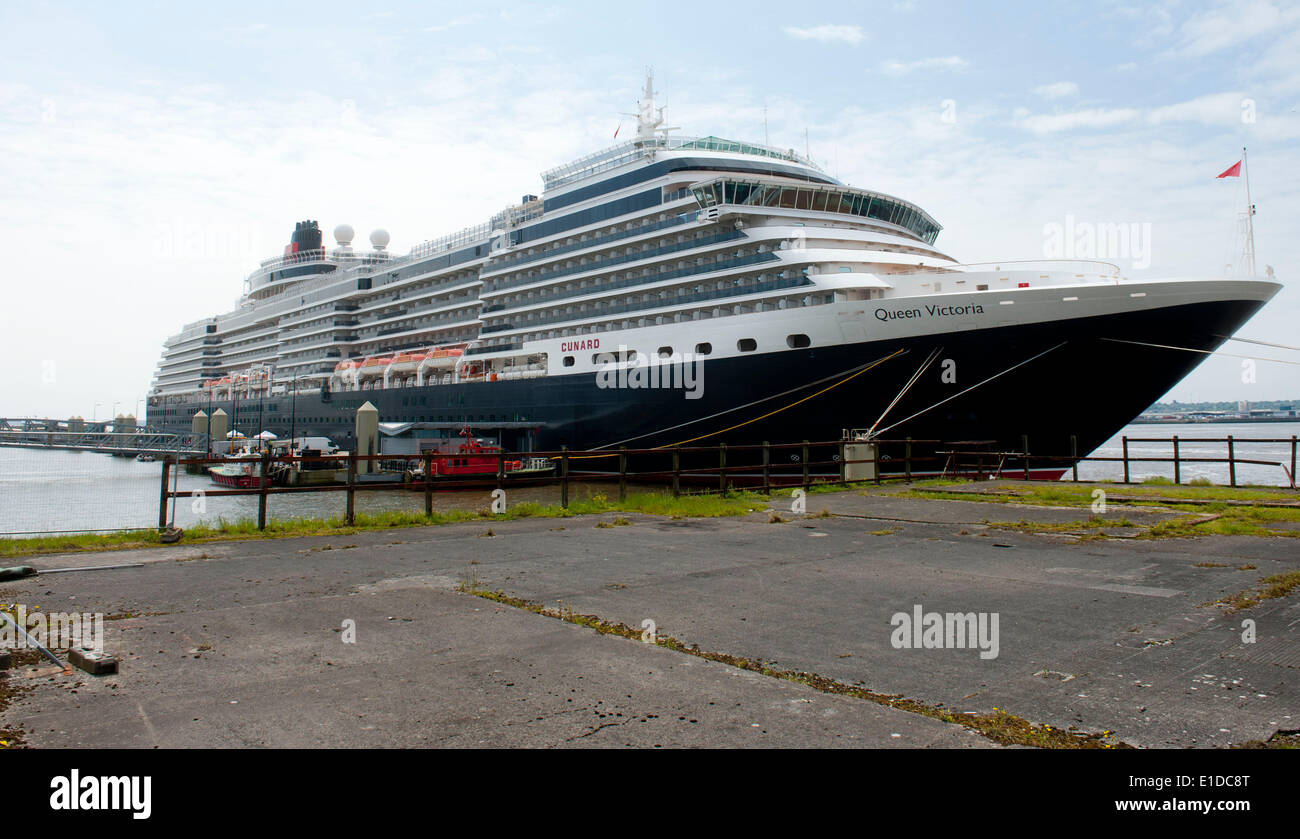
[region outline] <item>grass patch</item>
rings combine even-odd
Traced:
[[[1139,526],[1123,517],[1108,520],[1092,515],[1089,519],[1066,522],[1032,522],[1022,519],[1017,522],[987,522],[990,528],[1028,533],[1050,533],[1077,534],[1081,532],[1088,536],[1103,537],[1107,534],[1101,528],[1133,528]]]
[[[1151,502],[1158,504],[1164,499],[1185,499],[1190,502],[1222,501],[1270,503],[1300,502],[1300,493],[1282,488],[1175,485],[1162,478],[1163,483],[1157,482],[1153,485],[1104,486],[1108,504],[1142,503]],[[945,492],[942,486],[905,490],[896,496],[944,500],[957,499],[998,503],[1016,503],[1048,506],[1089,507],[1094,503],[1093,492],[1097,487],[1092,484],[1019,484],[986,486],[983,492]]]
[[[1300,587],[1300,570],[1293,570],[1262,579],[1256,588],[1223,598],[1205,605],[1223,605],[1228,607],[1228,615],[1252,607],[1267,600],[1285,597]]]
[[[499,515],[485,509],[425,513],[400,511],[356,515],[350,526],[342,515],[329,518],[299,518],[269,521],[265,530],[258,531],[255,519],[228,520],[223,519],[186,528],[182,543],[330,535],[347,535],[367,531],[479,521],[507,521],[529,518],[560,518],[611,512],[638,513],[676,518],[700,518],[738,516],[766,508],[769,498],[755,493],[730,493],[726,495],[685,495],[674,499],[670,493],[643,492],[631,493],[621,502],[599,493],[571,501],[568,508],[529,502],[515,504]],[[43,554],[132,549],[161,546],[159,534],[156,530],[111,534],[82,534],[24,539],[0,539],[0,559]]]
[[[1255,740],[1233,745],[1233,749],[1300,749],[1300,731],[1277,731],[1266,741]]]
[[[807,686],[824,693],[852,697],[903,710],[966,727],[1002,744],[1065,749],[1102,749],[1131,748],[1126,743],[1110,741],[1110,732],[1094,733],[1057,729],[1047,725],[1035,724],[997,708],[991,713],[958,713],[946,708],[894,695],[883,694],[813,673],[783,669],[762,660],[703,650],[697,645],[688,645],[668,635],[658,634],[651,640],[643,640],[642,630],[621,623],[608,621],[597,616],[577,613],[570,606],[564,605],[554,608],[496,591],[461,586],[462,592],[515,608],[592,629],[600,633],[657,645],[684,654]]]

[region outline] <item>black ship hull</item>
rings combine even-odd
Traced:
[[[980,440],[1003,450],[1020,450],[1025,437],[1033,454],[1060,457],[1086,455],[1117,432],[1193,370],[1205,356],[1181,348],[1212,351],[1263,305],[1262,301],[1244,300],[1178,306],[1119,314],[787,351],[704,361],[699,399],[682,388],[603,388],[594,374],[321,394],[316,393],[150,407],[149,425],[188,434],[194,411],[224,409],[240,432],[330,436],[342,449],[352,449],[355,409],[369,400],[384,423],[429,423],[433,433],[454,440],[462,426],[498,439],[509,452],[608,447],[649,448],[670,445],[732,445],[839,440],[844,429],[872,427],[932,352],[939,351],[934,362],[878,424],[887,439]]]

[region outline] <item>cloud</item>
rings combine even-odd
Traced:
[[[815,40],[829,43],[836,42],[856,45],[862,42],[865,36],[860,26],[853,25],[821,25],[807,28],[791,27],[785,27],[783,31],[788,35],[799,40]]]
[[[1109,128],[1136,121],[1140,117],[1141,111],[1131,108],[1108,109],[1093,108],[1069,112],[1054,114],[1022,115],[1019,123],[1032,133],[1042,135],[1074,130]]]
[[[958,55],[943,57],[934,57],[908,62],[894,60],[884,62],[881,66],[881,72],[891,76],[903,76],[919,70],[960,70],[968,67],[968,63]]]
[[[1040,85],[1034,88],[1033,92],[1041,96],[1051,99],[1060,98],[1070,96],[1077,96],[1079,93],[1079,87],[1076,83],[1068,81],[1062,81],[1048,84]]]
[[[1281,9],[1266,0],[1249,0],[1245,2],[1222,2],[1215,8],[1192,15],[1178,29],[1176,45],[1166,53],[1173,56],[1194,58],[1205,56],[1224,49],[1242,44],[1264,34],[1300,20],[1300,8]]]
[[[1208,125],[1231,126],[1241,124],[1245,94],[1238,92],[1226,92],[1205,95],[1181,103],[1155,108],[1148,113],[1147,120],[1154,125],[1173,122],[1190,122]]]

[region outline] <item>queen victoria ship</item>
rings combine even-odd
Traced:
[[[467,425],[513,451],[671,446],[840,439],[846,428],[897,438],[994,441],[1016,449],[1027,436],[1036,453],[1086,455],[1177,383],[1279,290],[1273,281],[1216,277],[1127,278],[1108,263],[1017,262],[966,266],[938,248],[939,221],[909,200],[842,183],[795,151],[718,138],[672,136],[648,79],[631,139],[542,174],[543,189],[478,225],[392,255],[383,229],[370,234],[370,250],[353,249],[354,229],[337,225],[329,248],[316,221],[299,222],[283,255],[264,261],[249,275],[237,309],[187,325],[166,341],[148,401],[148,425],[184,433],[196,412],[224,409],[240,432],[330,436],[346,446],[356,408],[368,400],[386,424],[410,424],[426,436],[454,441]]]

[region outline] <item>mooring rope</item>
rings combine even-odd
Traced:
[[[925,361],[912,376],[890,403],[867,432],[868,438],[872,437],[876,428],[901,399],[920,378],[942,351],[943,347],[939,347],[932,351]]]
[[[1119,343],[1189,352],[1257,361],[1265,361],[1300,366],[1300,361],[1241,355],[1208,350],[1121,339],[1105,338],[1101,340]]]
[[[737,411],[774,399],[780,398],[843,376],[841,380],[808,396],[757,417],[717,431],[673,443],[652,447],[656,449],[670,448],[727,432],[761,420],[810,400],[843,384],[885,362],[907,352],[904,348],[874,361],[807,383],[780,393],[768,396],[672,426],[597,447],[603,449],[671,431]],[[571,460],[602,458],[617,456],[617,451],[607,454],[572,457]]]
[[[1064,341],[1056,345],[1010,367],[976,384],[942,400],[900,421],[880,430],[879,434],[883,434],[894,428],[943,404],[959,397],[981,386],[1021,367],[1065,345],[1068,342]]]
[[[1288,350],[1296,351],[1300,351],[1300,347],[1270,342],[1254,339],[1234,337],[1232,336],[1216,336],[1228,340]]]

